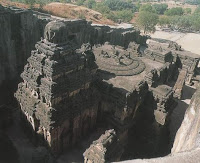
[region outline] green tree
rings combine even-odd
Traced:
[[[133,9],[134,7],[133,3],[130,1],[116,0],[105,0],[104,3],[104,5],[108,6],[110,9],[111,10],[115,11],[127,9]]]
[[[115,22],[117,22],[117,18],[116,14],[112,11],[110,13],[106,14],[106,17],[111,20]]]
[[[139,0],[136,4],[136,11],[140,11],[139,10],[142,5]]]
[[[164,14],[168,16],[173,16],[178,15],[179,16],[183,15],[184,11],[183,12],[183,8],[179,7],[175,7],[177,8],[173,8],[166,10]]]
[[[39,4],[39,8],[42,9],[43,9],[43,8],[45,4],[46,3],[42,0],[37,0],[36,3]]]
[[[143,11],[139,12],[139,14],[136,23],[137,21],[137,25],[140,26],[138,27],[144,30],[144,33],[149,32],[155,32],[155,27],[158,22],[158,15],[155,13],[150,12],[146,11]]]
[[[156,12],[158,14],[165,14],[163,13],[167,10],[168,6],[167,4],[153,4],[152,7]]]
[[[191,8],[185,8],[184,11],[185,14],[191,14],[192,11]]]
[[[141,13],[142,11],[154,13],[156,12],[155,9],[150,5],[152,4],[144,4],[146,5],[142,5],[139,10]]]
[[[200,0],[186,0],[185,2],[192,5],[199,5],[200,4]]]
[[[177,26],[185,29],[189,29],[191,26],[191,22],[190,18],[192,17],[189,16],[180,16],[180,18],[177,24]]]
[[[96,4],[96,1],[94,0],[89,0],[85,1],[84,5],[89,8],[91,8],[89,9],[95,8]]]
[[[196,8],[194,12],[196,15],[196,13],[200,13],[200,6]]]
[[[200,12],[198,13],[194,13],[191,18],[191,21],[192,29],[196,31],[200,31]]]
[[[36,2],[36,0],[25,0],[25,3],[29,5],[31,9],[32,7],[33,9],[33,7]]]
[[[60,0],[61,3],[71,3],[71,0]]]
[[[110,12],[110,10],[108,6],[106,6],[102,3],[97,3],[95,7],[95,10],[105,15],[105,14],[109,14]]]
[[[84,0],[79,0],[75,3],[79,6],[82,6],[84,4]]]
[[[161,27],[166,26],[170,24],[170,20],[168,16],[162,15],[164,16],[160,16],[159,19],[159,24]]]
[[[117,19],[118,19],[124,22],[128,22],[132,20],[133,16],[133,14],[131,10],[121,10],[123,11],[119,11],[115,14],[117,15]]]
[[[113,11],[115,12],[111,11],[107,14],[105,14],[107,18],[113,20],[111,21],[117,22],[121,21],[124,22],[128,22],[132,19],[134,15],[131,10],[123,10],[119,11]]]

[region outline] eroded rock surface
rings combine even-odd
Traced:
[[[178,131],[177,132],[173,146],[172,151],[172,153],[177,153],[185,151],[189,151],[193,149],[199,145],[198,143],[200,126],[200,99],[199,101],[200,93],[200,87],[198,87],[197,90],[193,96],[189,106],[186,111],[183,121]]]

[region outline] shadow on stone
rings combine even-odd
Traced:
[[[185,112],[189,105],[183,101],[178,101],[178,105],[177,106],[172,113],[170,119],[169,129],[170,131],[170,148],[172,148],[176,134],[178,130],[182,123],[185,113]]]
[[[183,91],[182,100],[191,99],[193,94],[195,93],[196,89],[193,88],[186,85],[183,87]]]
[[[19,158],[18,153],[11,140],[10,140],[6,134],[1,131],[0,132],[0,162],[3,163],[11,163],[16,162],[14,163],[19,163]]]

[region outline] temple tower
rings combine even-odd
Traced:
[[[75,36],[71,35],[65,23],[61,21],[53,21],[46,25],[43,39],[35,44],[36,50],[33,50],[30,58],[28,58],[28,62],[24,68],[24,71],[21,75],[23,81],[18,85],[18,89],[15,95],[19,103],[25,118],[28,121],[35,133],[40,134],[52,149],[54,153],[59,153],[64,149],[73,145],[89,132],[89,130],[94,128],[96,121],[97,112],[96,99],[96,94],[95,90],[91,88],[91,83],[94,79],[97,67],[94,61],[94,57],[89,44],[85,44],[80,47],[77,46]]]

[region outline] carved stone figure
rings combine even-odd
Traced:
[[[69,38],[68,39],[69,34],[69,30],[64,22],[60,21],[51,21],[53,22],[49,22],[46,26],[44,32],[44,38],[48,41],[52,43],[58,44],[61,43],[65,43],[67,42]]]

